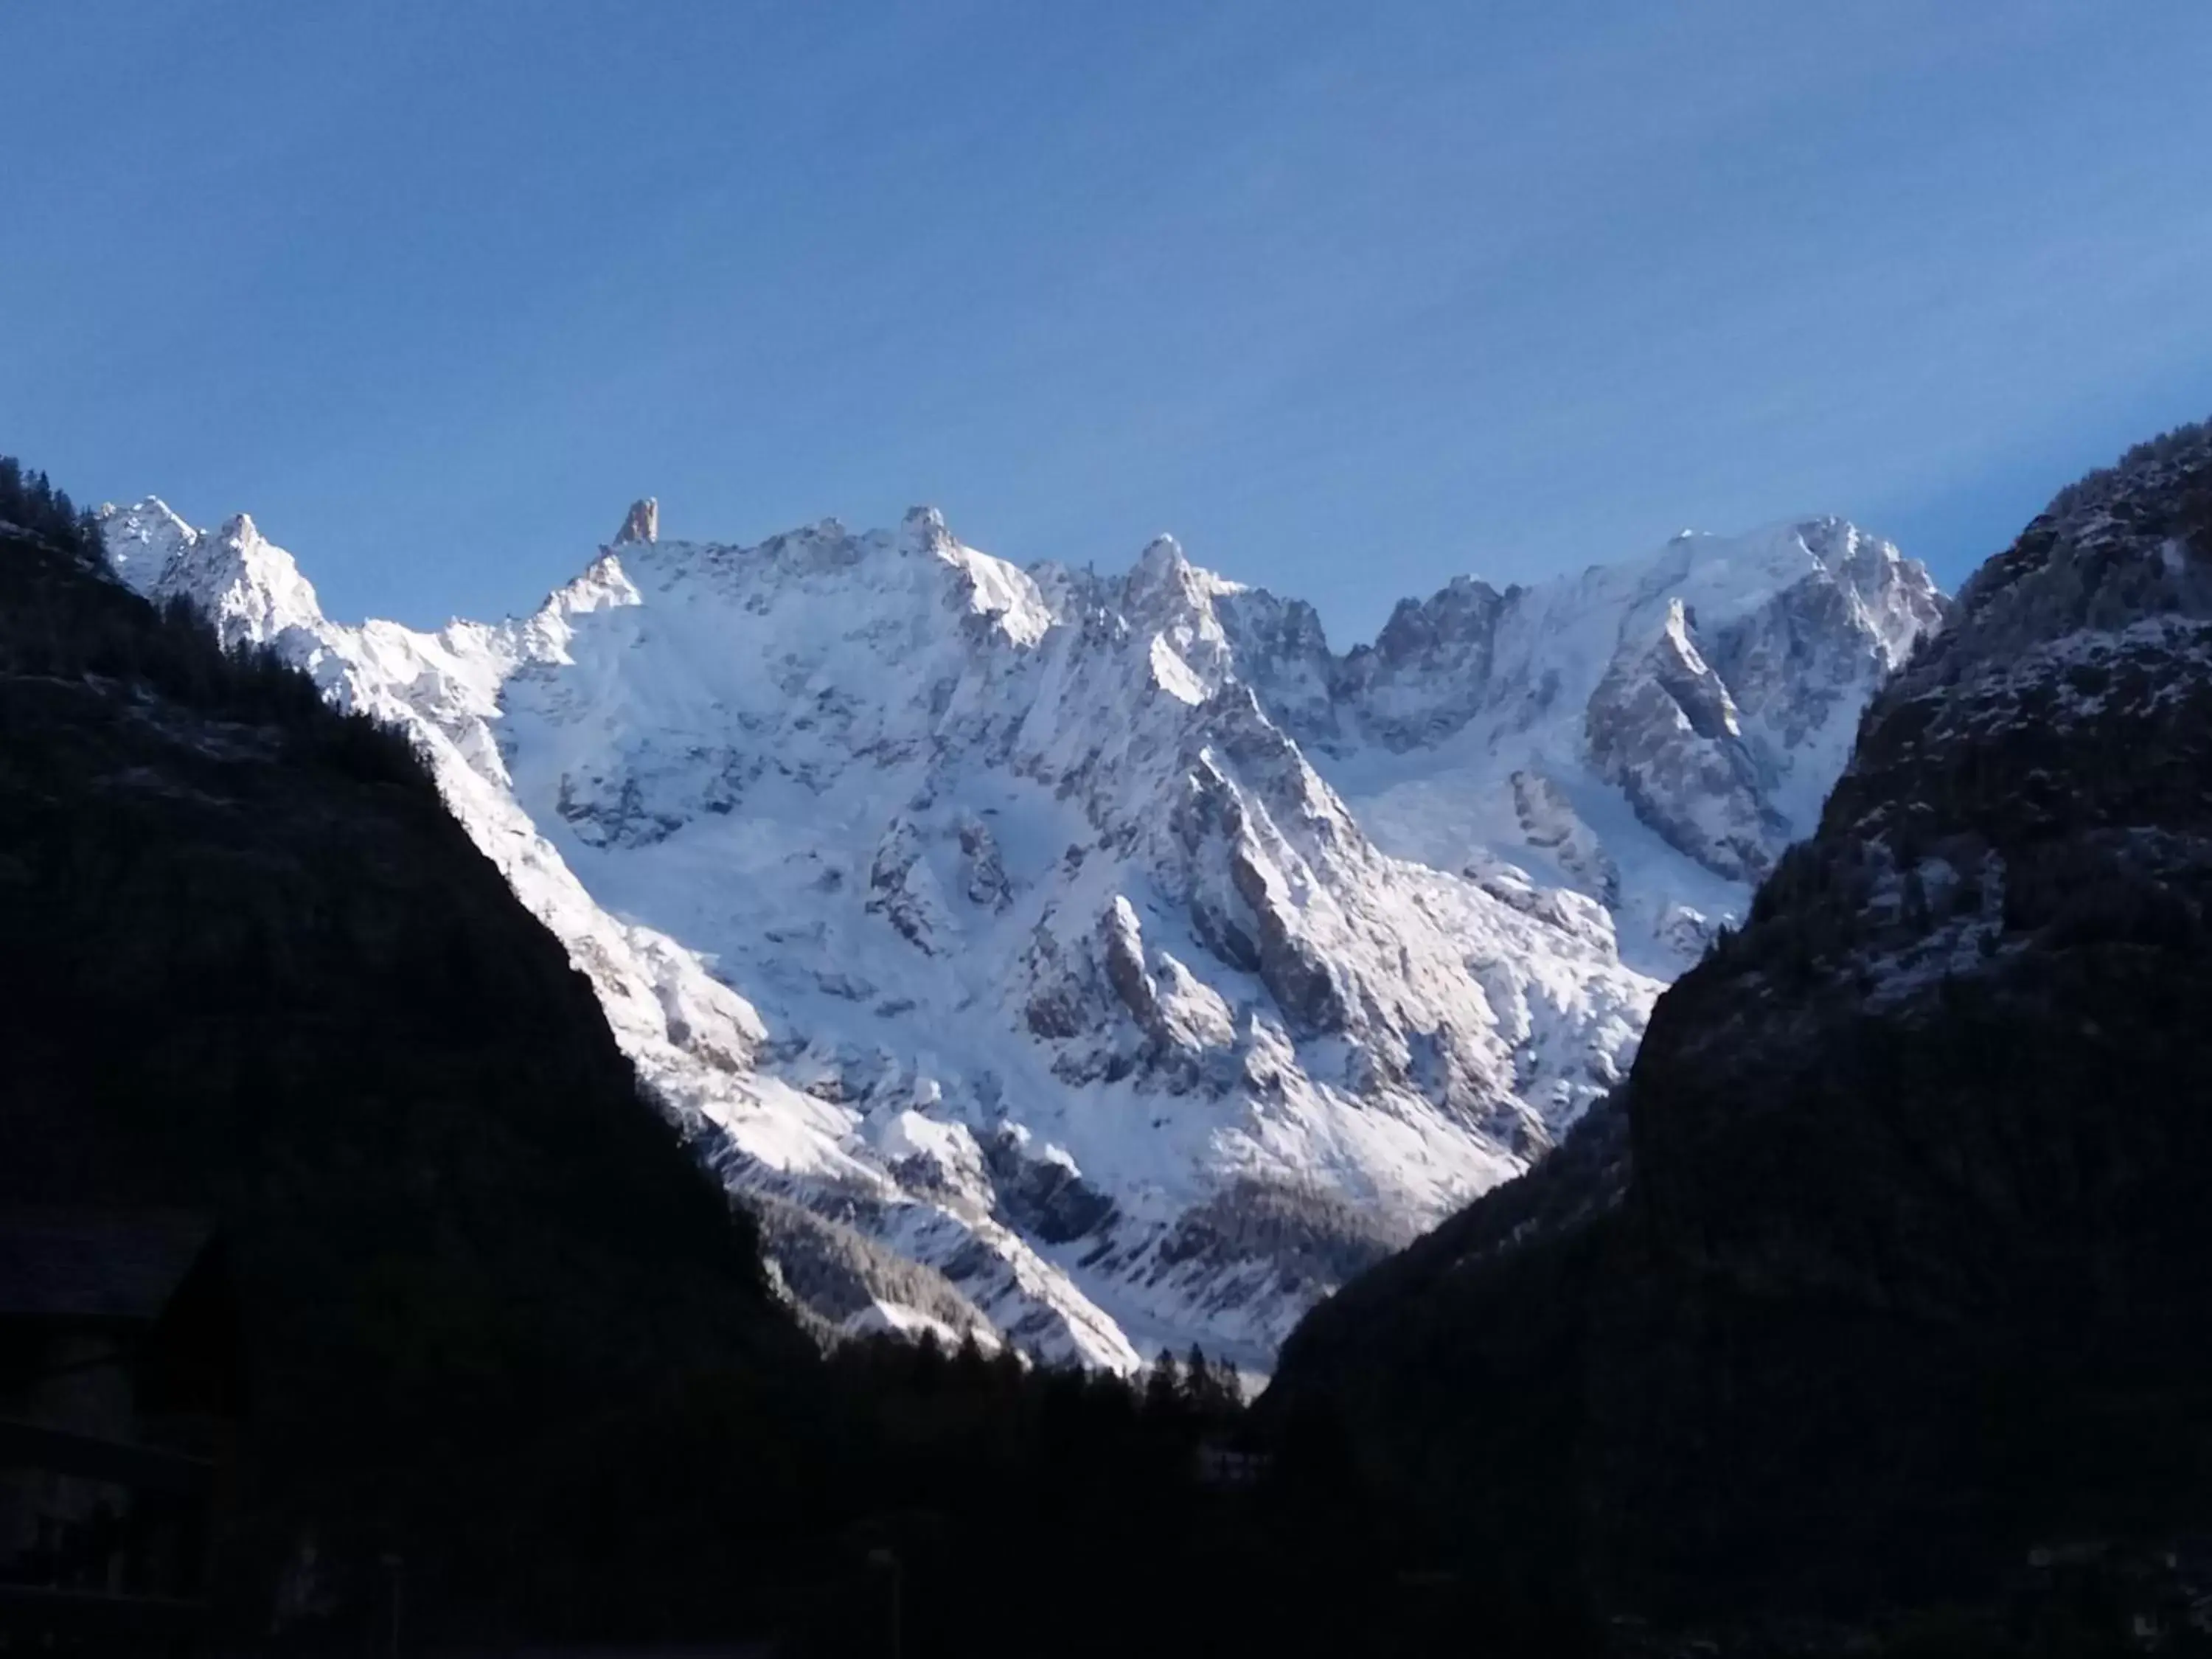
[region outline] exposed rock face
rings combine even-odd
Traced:
[[[658,541],[658,503],[656,498],[647,497],[634,502],[629,510],[623,525],[610,544],[613,547],[653,544]]]
[[[1580,887],[1610,909],[1620,903],[1621,874],[1589,825],[1581,818],[1559,784],[1539,772],[1522,769],[1509,775],[1515,811],[1528,846],[1548,853]]]
[[[1686,608],[1673,600],[1658,635],[1643,653],[1618,655],[1586,706],[1586,726],[1590,757],[1600,775],[1621,789],[1638,817],[1674,846],[1724,878],[1750,881],[1764,876],[1791,825],[1766,799],[1771,774],[1746,741],[1733,696],[1692,641]]]
[[[1493,695],[1492,672],[1500,617],[1522,594],[1517,587],[1501,593],[1485,583],[1462,576],[1425,601],[1401,600],[1372,647],[1356,647],[1338,668],[1335,682],[1338,697],[1357,708],[1359,724],[1392,749],[1406,750],[1449,737],[1473,720]]]
[[[800,1204],[877,1249],[926,1264],[996,1328],[1054,1356],[1125,1368],[1162,1340],[1263,1366],[1334,1263],[1366,1258],[1538,1156],[1624,1074],[1650,1002],[1686,948],[1679,915],[1729,916],[1748,895],[1640,824],[1589,753],[1588,711],[1601,681],[1650,719],[1608,726],[1607,763],[1648,813],[1714,860],[1777,830],[1768,817],[1925,621],[1917,568],[1839,526],[1671,547],[1654,560],[1506,594],[1468,580],[1398,612],[1375,646],[1334,657],[1311,609],[1209,574],[1161,537],[1124,577],[1006,563],[962,544],[933,509],[867,535],[826,522],[750,547],[660,543],[649,501],[586,571],[528,619],[422,632],[328,622],[289,558],[244,526],[201,537],[153,502],[106,515],[119,571],[149,593],[190,598],[232,642],[270,642],[343,703],[403,723],[431,756],[453,809],[592,979],[640,1070],[736,1187]],[[1715,649],[1723,623],[1772,716],[1731,714],[1750,783],[1714,771],[1715,726],[1651,648]],[[1780,640],[1802,635],[1858,675],[1793,704]],[[787,1276],[824,1287],[821,1316],[842,1324],[868,1250],[839,1245],[836,1270]],[[1245,1202],[1361,1245],[1310,1249],[1297,1228],[1235,1215]],[[820,1266],[822,1237],[784,1230]]]
[[[1950,625],[1876,698],[1814,837],[1781,857],[1745,925],[1661,999],[1621,1103],[1599,1110],[1534,1174],[1483,1200],[1317,1311],[1285,1347],[1274,1410],[1332,1403],[1349,1415],[1363,1455],[1480,1559],[1560,1573],[1606,1605],[1707,1617],[1982,1595],[2032,1541],[2199,1528],[2212,1516],[2212,1474],[2190,1453],[2212,1426],[2212,1240],[2201,1196],[2212,1175],[2212,1122],[2200,1109],[2212,1037],[2194,1014],[2212,989],[2212,433],[2197,427],[2143,447],[2069,490],[1966,586]],[[1775,660],[1777,630],[1764,639],[1736,661]]]
[[[1675,912],[1732,916],[1784,847],[1811,830],[1868,697],[1942,622],[1945,603],[1922,567],[1841,520],[1821,518],[1729,539],[1684,534],[1651,556],[1503,592],[1470,578],[1397,608],[1376,644],[1328,659],[1272,595],[1233,593],[1218,605],[1244,677],[1275,720],[1299,740],[1380,844],[1392,853],[1453,868],[1497,859],[1599,899],[1613,914],[1625,959],[1668,977],[1690,963]]]

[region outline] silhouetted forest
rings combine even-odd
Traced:
[[[26,469],[14,457],[0,456],[0,527],[11,526],[63,550],[96,558],[100,545],[98,529],[90,509],[78,510],[65,492],[53,486],[44,472]]]

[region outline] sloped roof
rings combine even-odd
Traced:
[[[0,1213],[0,1317],[149,1322],[157,1319],[212,1238],[212,1224],[204,1218],[180,1212],[51,1212]]]

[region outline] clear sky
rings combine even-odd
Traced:
[[[933,501],[965,540],[1010,556],[1125,565],[1153,532],[1172,529],[1200,562],[1316,600],[1340,645],[1461,570],[1510,580],[1642,550],[1685,526],[1731,531],[1805,511],[1839,511],[1893,537],[1954,582],[2071,477],[2155,429],[2212,413],[2212,6],[2203,0],[1620,0],[903,4],[443,0],[380,5],[33,0],[2,8],[0,441],[89,500],[159,493],[201,524],[246,508],[303,558],[333,615],[432,622],[524,608],[578,568],[639,494],[661,497],[664,533],[741,540],[830,514],[870,525]]]

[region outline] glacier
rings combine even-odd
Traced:
[[[1159,1346],[1193,1345],[1257,1372],[1311,1303],[1470,1197],[1524,1169],[1625,1074],[1653,1002],[1817,815],[1869,697],[1945,613],[1925,568],[1839,519],[1805,520],[1735,538],[1683,535],[1653,554],[1523,588],[1463,580],[1397,609],[1375,642],[1335,653],[1311,606],[1211,574],[1161,537],[1121,575],[1002,560],[962,544],[932,509],[866,533],[828,520],[749,547],[659,539],[657,502],[640,501],[574,578],[526,617],[425,629],[331,621],[295,561],[243,516],[201,532],[152,498],[99,515],[113,574],[156,602],[189,604],[233,647],[266,647],[313,677],[328,697],[408,731],[471,836],[587,976],[647,1089],[702,1156],[757,1212],[790,1293],[825,1330],[966,1330],[1045,1358],[1129,1371]]]

